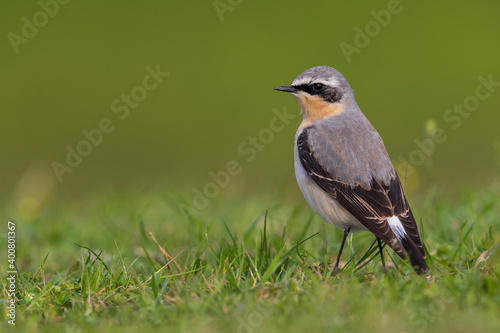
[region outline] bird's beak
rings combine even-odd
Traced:
[[[282,91],[292,93],[296,93],[298,90],[294,87],[290,85],[288,86],[279,86],[274,88],[274,90]]]

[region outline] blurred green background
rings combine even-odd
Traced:
[[[433,183],[452,188],[466,184],[482,186],[498,175],[500,143],[499,121],[500,86],[454,129],[443,117],[446,110],[474,95],[480,76],[500,82],[499,3],[495,1],[467,2],[401,1],[390,22],[376,30],[373,12],[387,10],[390,1],[348,3],[339,1],[297,2],[242,1],[162,1],[134,2],[112,1],[73,1],[50,8],[53,17],[37,13],[43,10],[37,1],[2,2],[0,30],[3,35],[0,88],[1,128],[0,132],[1,158],[0,198],[16,209],[37,209],[55,198],[76,198],[104,189],[131,190],[140,193],[158,188],[180,190],[189,202],[195,188],[202,189],[211,180],[209,173],[224,170],[228,161],[238,160],[243,170],[221,191],[228,195],[243,188],[246,195],[271,196],[278,191],[294,198],[300,198],[293,171],[293,137],[301,119],[297,116],[249,161],[238,150],[238,146],[268,126],[275,109],[298,115],[299,110],[294,98],[271,90],[274,86],[288,84],[302,71],[315,65],[329,65],[341,71],[353,87],[360,107],[380,133],[395,164],[418,148],[414,141],[426,139],[426,128],[439,127],[446,133],[448,140],[435,146],[435,152],[406,180],[410,192],[425,191]],[[62,182],[58,181],[52,167],[54,161],[65,163],[67,145],[74,149],[84,137],[82,131],[96,129],[103,118],[109,118],[115,127],[71,173],[64,173]],[[112,103],[143,83],[147,66],[169,73],[122,121],[112,109]],[[347,59],[340,46],[345,43],[355,46],[356,27],[363,31],[369,24],[371,39]],[[41,25],[35,35],[14,46],[11,33],[23,37],[24,17]]]

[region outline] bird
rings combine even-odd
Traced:
[[[401,258],[410,260],[412,267],[417,274],[430,274],[430,270],[425,260],[426,256],[415,219],[405,195],[402,184],[379,134],[362,112],[355,99],[353,90],[343,75],[337,70],[328,66],[316,66],[305,71],[296,77],[291,85],[274,87],[275,90],[291,93],[297,100],[303,119],[295,134],[294,157],[294,167],[298,185],[309,206],[325,221],[342,229],[343,237],[334,269],[338,271],[339,261],[349,232],[368,231],[376,236],[383,264],[385,270],[381,241],[385,242]]]

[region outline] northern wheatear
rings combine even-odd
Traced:
[[[343,229],[344,235],[335,265],[337,269],[345,241],[350,231],[369,230],[376,236],[382,256],[381,239],[404,260],[408,254],[412,265],[417,274],[427,273],[429,269],[425,261],[425,254],[414,217],[407,201],[399,178],[393,166],[380,136],[357,105],[352,88],[340,72],[333,68],[325,66],[318,66],[309,69],[302,73],[288,86],[280,86],[273,89],[292,93],[296,98],[304,118],[296,133],[294,155],[297,182],[306,200],[312,209],[326,221]]]

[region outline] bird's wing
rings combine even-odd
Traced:
[[[418,232],[417,226],[408,203],[405,197],[400,180],[396,173],[388,184],[384,184],[373,177],[371,181],[370,188],[366,189],[359,185],[353,187],[332,177],[318,161],[307,140],[308,138],[307,129],[304,129],[297,139],[298,154],[302,165],[306,171],[319,187],[335,199],[370,231],[386,243],[404,259],[406,255],[405,246],[396,236],[387,219],[393,216],[397,216],[401,222],[407,235],[424,258],[425,256]]]

